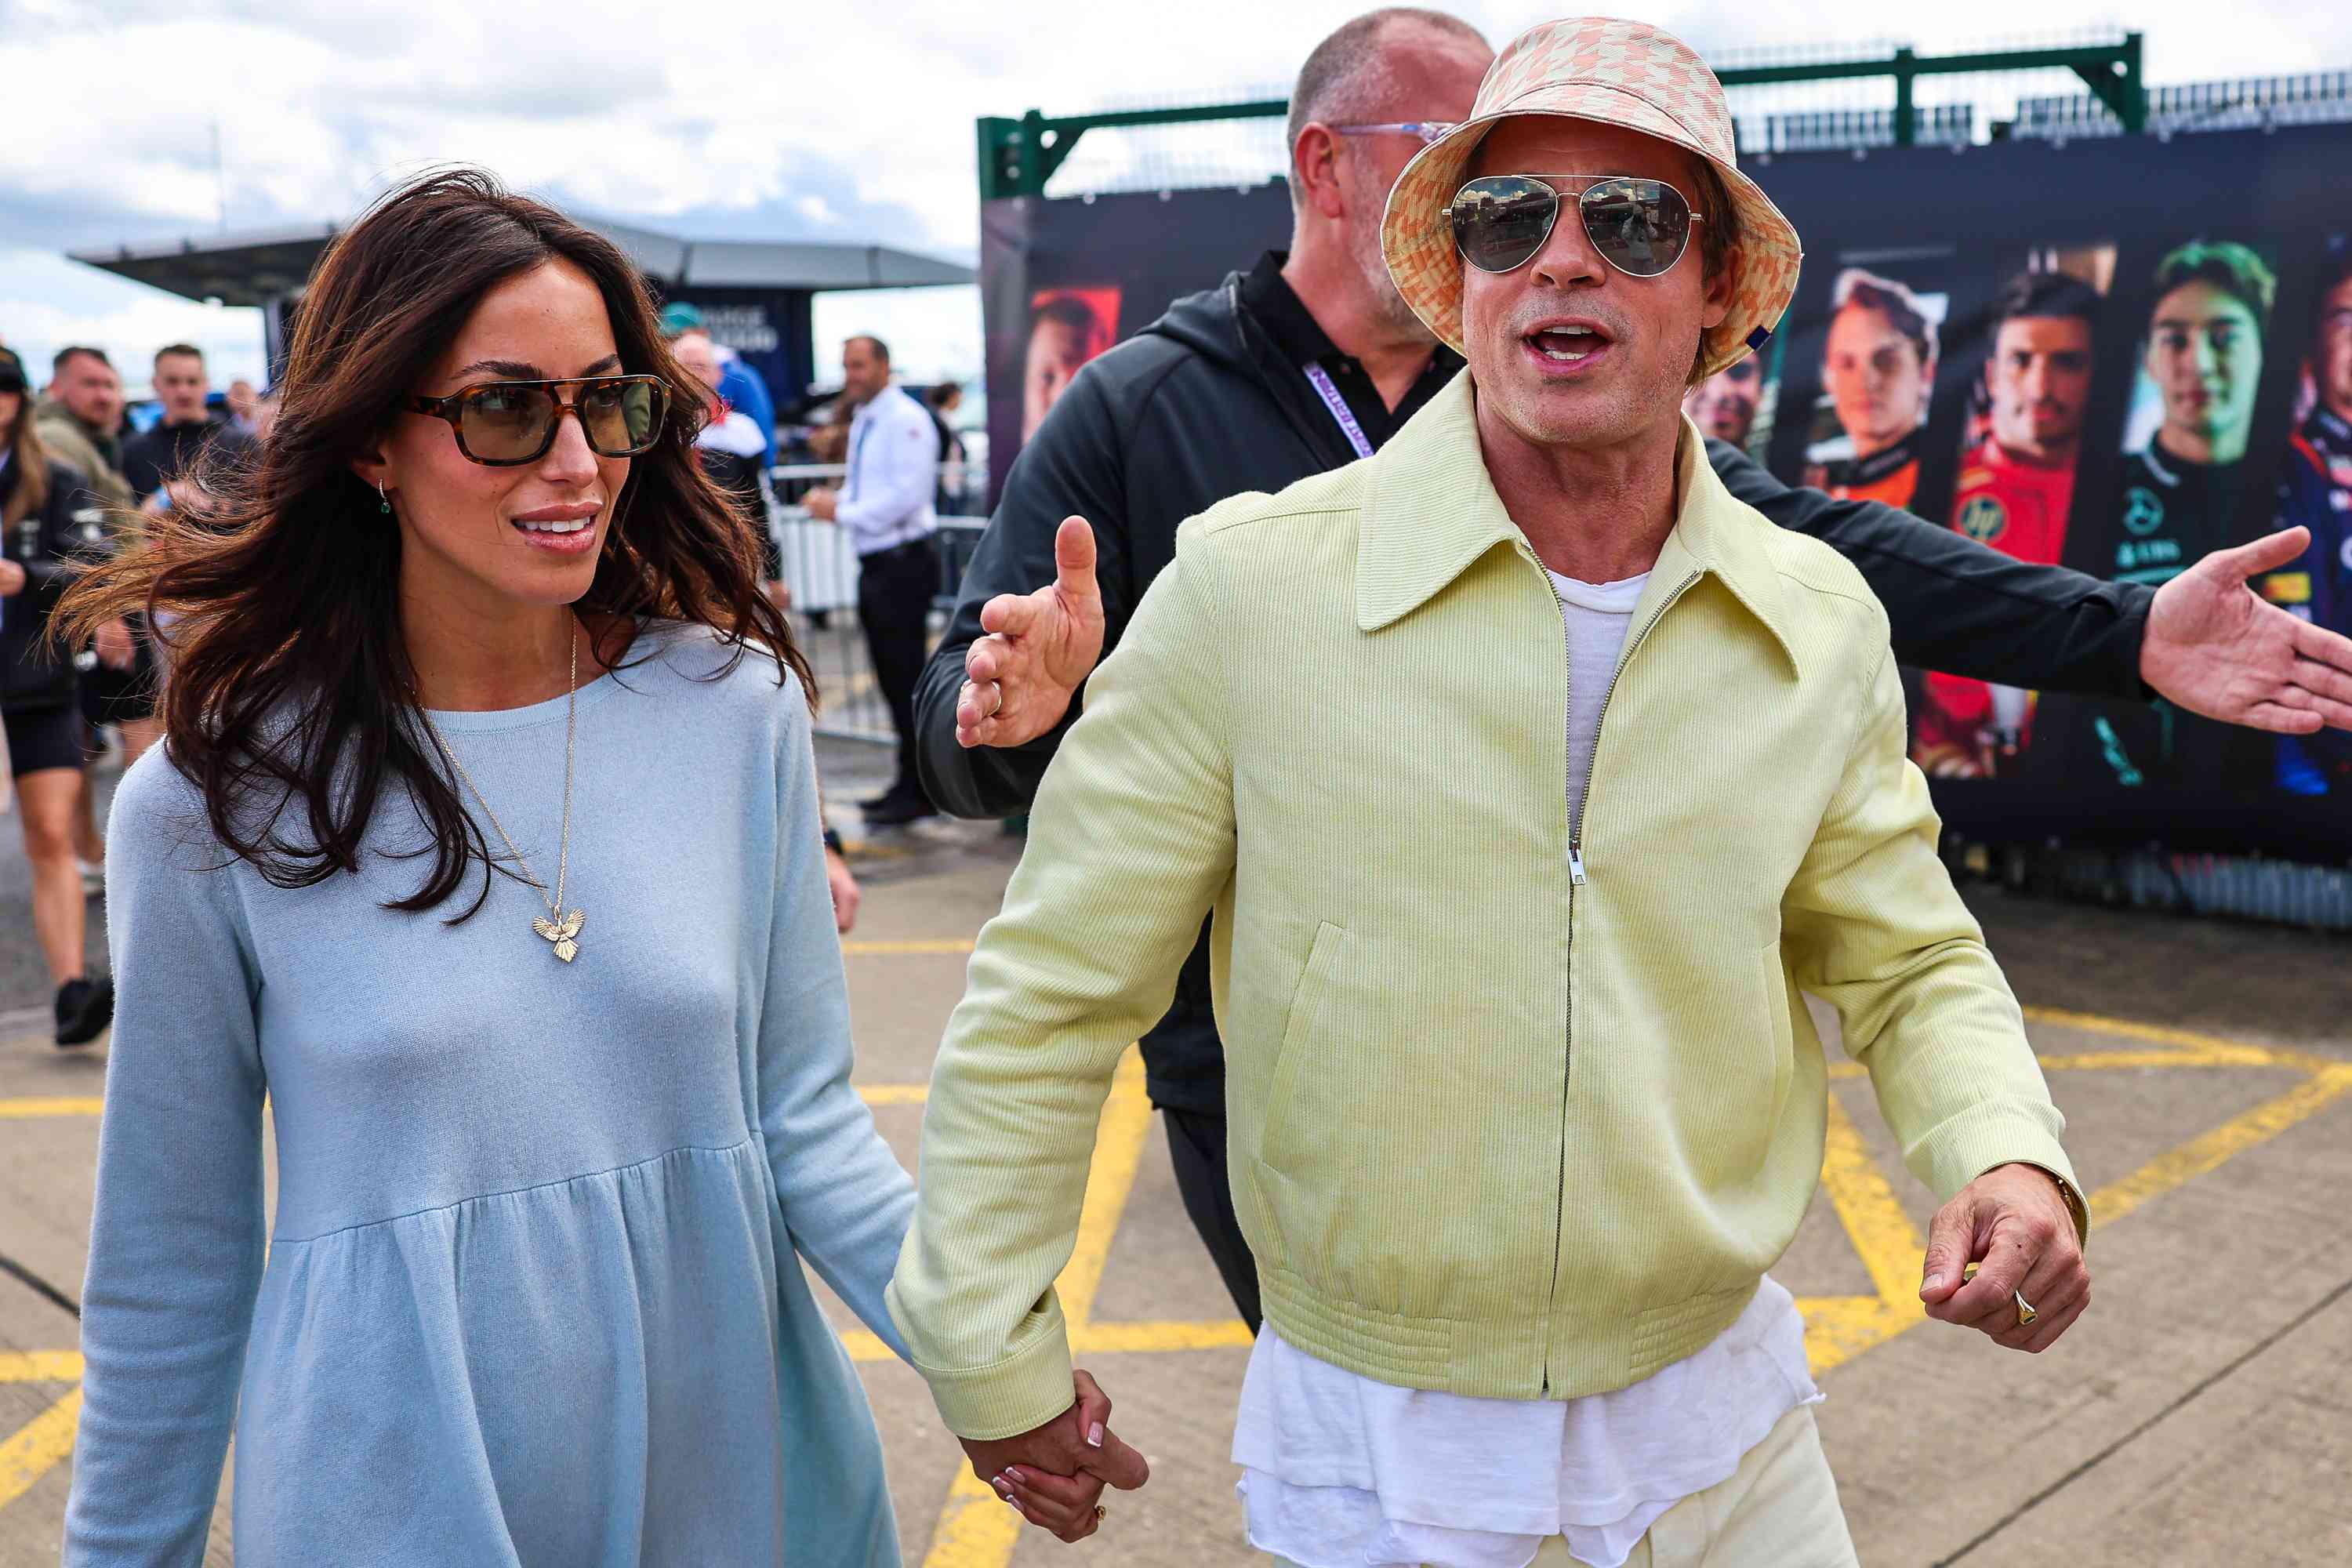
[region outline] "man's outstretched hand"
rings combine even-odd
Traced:
[[[2219,721],[2288,734],[2308,734],[2328,726],[2352,730],[2352,642],[2263,601],[2249,585],[2249,579],[2289,565],[2309,546],[2309,531],[2297,526],[2238,547],[2211,552],[2158,589],[2149,612],[2139,663],[2143,680],[2180,708]]]
[[[966,653],[967,676],[956,706],[956,738],[963,748],[1017,746],[1050,731],[1067,710],[1072,697],[1100,658],[1104,637],[1104,610],[1096,575],[1096,549],[1091,528],[1084,518],[1071,515],[1061,523],[1055,537],[1056,580],[1026,595],[1001,595],[984,604],[980,619],[986,633]]]
[[[1048,1530],[1066,1542],[1074,1542],[1094,1533],[1102,1523],[1094,1510],[1106,1484],[1126,1490],[1139,1489],[1149,1479],[1149,1463],[1108,1428],[1111,1403],[1090,1374],[1081,1369],[1074,1372],[1074,1404],[1051,1422],[1013,1437],[986,1441],[961,1439],[975,1474],[1030,1522]]]

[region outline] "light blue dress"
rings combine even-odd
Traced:
[[[657,626],[638,641],[656,657],[580,689],[568,904],[587,913],[572,964],[531,930],[538,893],[501,876],[472,921],[444,925],[472,896],[418,916],[382,907],[416,889],[430,862],[370,856],[362,874],[284,889],[225,855],[160,747],[126,775],[113,806],[108,869],[119,1005],[108,1077],[83,1333],[88,1373],[64,1553],[68,1565],[198,1564],[233,1423],[238,1568],[806,1564],[824,1568],[899,1563],[879,1443],[861,1385],[793,1258],[797,1249],[894,1350],[905,1352],[882,1300],[910,1213],[912,1188],[855,1090],[845,980],[824,874],[808,721],[801,691],[756,651],[721,678],[725,649],[703,630]],[[554,876],[567,727],[562,698],[517,710],[434,715],[534,869]],[[278,1209],[265,1250],[261,1142],[265,1094],[277,1134]],[[384,851],[423,842],[413,808],[387,801],[373,836]]]

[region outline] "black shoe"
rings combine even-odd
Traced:
[[[909,793],[884,797],[862,812],[866,826],[876,827],[896,826],[937,815],[935,807],[921,795]]]
[[[900,785],[895,784],[881,793],[860,799],[857,804],[862,811],[869,812],[876,808],[896,804],[907,795]]]
[[[111,1022],[114,1009],[114,987],[110,975],[95,978],[77,978],[67,982],[59,988],[55,1004],[56,1030],[55,1044],[62,1049],[89,1044],[105,1030]]]

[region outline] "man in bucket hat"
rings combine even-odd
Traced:
[[[1216,1011],[1225,1027],[1234,1190],[1265,1306],[1234,1438],[1253,1543],[1303,1564],[1750,1562],[1790,1568],[1854,1560],[1812,1421],[1801,1319],[1766,1269],[1788,1245],[1816,1186],[1827,1117],[1824,1059],[1798,989],[1832,1001],[1914,1171],[1940,1194],[1920,1289],[1928,1314],[2039,1352],[2087,1302],[2083,1208],[2015,1003],[1936,857],[1936,822],[1906,744],[1885,616],[1853,567],[1730,498],[1678,409],[1687,386],[1750,351],[1786,309],[1800,256],[1790,226],[1736,167],[1721,89],[1686,46],[1647,25],[1584,18],[1534,28],[1496,58],[1470,116],[1409,163],[1387,207],[1383,250],[1404,300],[1468,366],[1369,460],[1188,521],[1044,781],[1027,854],[976,950],[926,1108],[922,1194],[891,1302],[948,1424],[1017,1505],[1026,1468],[1066,1468],[1072,1369],[1053,1281],[1071,1253],[1098,1113],[1119,1054],[1159,1014],[1203,914],[1214,910]]]

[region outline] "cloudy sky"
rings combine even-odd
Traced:
[[[67,341],[105,343],[138,381],[153,346],[184,337],[212,351],[217,380],[259,367],[257,314],[192,304],[64,259],[68,248],[347,216],[388,183],[431,162],[470,161],[569,205],[687,236],[876,241],[971,261],[976,250],[973,121],[980,116],[1282,95],[1300,57],[1360,0],[1193,0],[1181,7],[1136,0],[893,0],[647,5],[641,0],[0,0],[0,85],[10,110],[0,142],[0,337],[44,369],[47,351]],[[1643,11],[1709,52],[1911,41],[1924,51],[2053,39],[2114,22],[2119,12],[2091,0],[1976,0],[1958,26],[1917,5],[1916,26],[1879,0],[1687,0]],[[2305,0],[2237,0],[2222,30],[2210,0],[2137,0],[2123,13],[2147,36],[2148,79],[2158,83],[2352,67],[2352,7]],[[916,378],[977,371],[980,322],[971,289],[820,297],[820,353],[851,331],[880,330]],[[1545,12],[1471,0],[1450,7],[1499,41]]]

